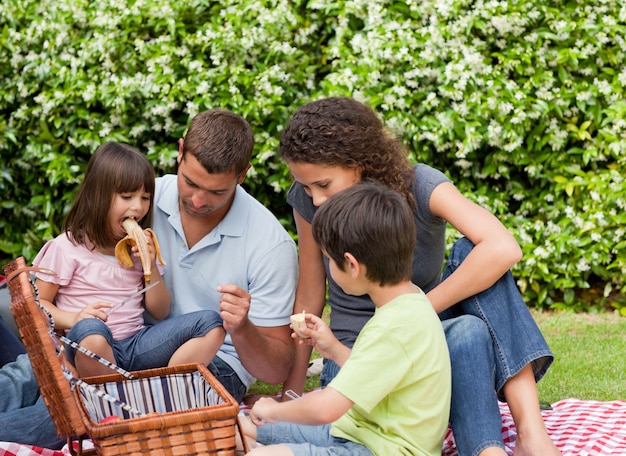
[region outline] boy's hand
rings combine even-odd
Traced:
[[[336,348],[337,344],[341,345],[328,326],[323,319],[313,314],[308,313],[304,316],[307,323],[307,328],[300,330],[307,338],[299,338],[296,333],[291,334],[293,338],[298,339],[300,344],[306,344],[310,345],[318,351],[325,358],[333,359],[333,352]]]
[[[249,415],[253,423],[258,427],[269,423],[273,423],[278,422],[270,418],[271,412],[275,406],[279,405],[275,400],[267,397],[263,397],[256,401]]]

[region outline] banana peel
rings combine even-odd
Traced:
[[[151,259],[147,244],[147,239],[144,231],[134,218],[127,218],[121,224],[128,235],[122,239],[116,244],[115,251],[115,256],[122,267],[127,268],[133,267],[134,261],[131,255],[131,247],[137,246],[139,254],[139,258],[142,265],[146,284],[149,284],[151,280]],[[146,229],[147,233],[152,236],[152,239],[158,259],[162,265],[166,264],[161,256],[160,249],[156,235],[151,229]]]

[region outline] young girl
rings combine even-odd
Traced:
[[[351,347],[362,328],[374,313],[374,307],[369,298],[348,296],[334,282],[328,272],[328,265],[311,234],[311,222],[316,209],[334,194],[364,179],[379,182],[403,194],[412,205],[417,226],[417,243],[413,259],[413,282],[425,291],[443,323],[452,363],[452,399],[450,419],[459,455],[505,455],[497,397],[507,400],[517,427],[516,455],[555,455],[560,453],[547,434],[540,411],[536,383],[544,374],[553,360],[553,356],[521,297],[509,270],[521,257],[521,249],[512,235],[495,216],[463,196],[443,173],[423,164],[411,166],[403,145],[388,133],[372,109],[350,98],[328,98],[309,103],[299,108],[286,127],[279,147],[296,182],[289,191],[288,202],[293,207],[298,236],[299,258],[299,278],[294,313],[304,311],[321,315],[325,303],[326,285],[328,280],[328,303],[331,307],[331,328],[340,341]],[[295,364],[283,388],[302,392],[310,348],[300,346]],[[443,281],[440,276],[444,259],[446,223],[451,223],[464,237],[455,243],[448,259]],[[339,369],[331,360],[325,360],[321,380],[324,387]]]
[[[131,270],[123,268],[114,255],[116,243],[127,235],[121,223],[128,218],[135,218],[143,229],[150,226],[155,185],[154,169],[147,159],[136,149],[126,144],[108,142],[98,148],[89,161],[82,184],[63,227],[63,233],[45,244],[33,262],[35,266],[55,271],[55,275],[36,273],[41,303],[52,313],[56,330],[66,331],[69,338],[105,359],[131,371],[189,363],[209,364],[223,342],[225,334],[219,314],[214,311],[200,311],[165,320],[170,311],[170,294],[161,277],[162,267],[156,260],[155,247],[151,236],[147,236],[152,262],[152,284],[157,284],[145,292],[145,303],[143,295],[138,296],[121,306],[115,306],[144,287],[144,274],[139,260]],[[80,377],[112,373],[109,368],[81,353],[69,350],[70,359],[74,359]],[[144,310],[160,322],[145,327],[143,316]]]

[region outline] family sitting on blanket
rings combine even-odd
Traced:
[[[193,121],[185,138],[179,142],[178,174],[157,178],[153,228],[163,248],[163,280],[172,297],[170,317],[206,309],[219,310],[227,337],[209,367],[238,401],[257,378],[302,393],[311,348],[308,344],[296,346],[290,339],[289,314],[305,311],[319,317],[326,303],[332,308],[330,328],[340,342],[350,348],[377,308],[368,296],[349,296],[333,281],[328,270],[329,264],[312,237],[311,224],[314,214],[327,198],[361,181],[374,181],[400,193],[412,204],[417,231],[411,281],[424,292],[442,321],[451,361],[452,389],[450,420],[460,454],[504,454],[498,398],[508,401],[518,432],[515,454],[560,454],[548,437],[540,411],[535,384],[545,373],[554,358],[517,290],[509,269],[522,255],[516,240],[493,215],[461,195],[444,174],[424,164],[410,165],[403,145],[385,129],[373,110],[351,98],[327,98],[303,105],[287,125],[279,147],[296,181],[289,192],[288,203],[293,207],[298,235],[298,256],[292,239],[272,214],[241,188],[250,164],[253,141],[251,128],[241,117],[227,111],[212,110],[199,114]],[[464,236],[452,247],[442,279],[447,222]],[[321,380],[325,387],[339,371],[339,366],[327,358]]]

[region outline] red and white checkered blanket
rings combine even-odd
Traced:
[[[568,398],[552,404],[552,410],[542,411],[545,424],[551,438],[564,456],[598,456],[607,455],[622,456],[626,455],[626,401],[601,402]],[[499,403],[502,417],[502,436],[508,454],[512,455],[515,447],[516,431],[508,406],[504,403]],[[449,429],[444,442],[442,456],[458,456],[452,433]]]
[[[546,426],[551,437],[564,456],[622,456],[626,455],[626,401],[603,402],[575,399],[570,398],[562,400],[552,404],[552,410],[547,410],[542,412]],[[0,456],[29,456],[33,455],[50,456],[65,456],[71,454],[67,448],[58,451],[6,442],[0,442]],[[508,406],[503,403],[499,403],[503,421],[502,436],[508,453],[512,454],[515,446],[516,430]],[[442,456],[458,456],[452,434],[449,430],[444,441]]]

